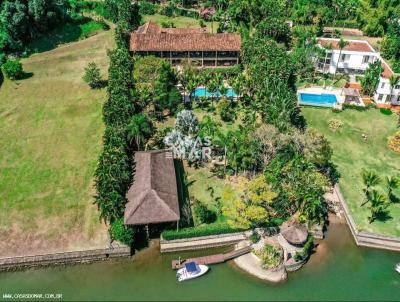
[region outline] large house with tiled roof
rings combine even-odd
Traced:
[[[379,60],[382,62],[383,71],[381,75],[379,84],[374,95],[374,99],[376,103],[387,103],[400,104],[400,83],[398,83],[393,87],[390,86],[389,79],[394,73],[388,64],[380,55],[367,41],[359,40],[346,40],[347,44],[341,51],[339,45],[339,39],[325,38],[318,38],[318,46],[328,49],[327,54],[327,58],[322,58],[318,63],[318,70],[321,72],[337,73],[359,74],[363,74],[366,70],[369,64]]]
[[[201,67],[220,67],[231,66],[238,64],[239,60],[241,43],[241,38],[239,34],[231,33],[209,33],[206,29],[200,28],[193,29],[187,28],[162,28],[154,22],[148,22],[140,27],[131,34],[130,45],[130,51],[137,55],[152,55],[163,58],[170,61],[174,65],[178,65],[186,60],[190,61],[193,65]]]

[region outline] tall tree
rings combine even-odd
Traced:
[[[398,202],[399,200],[399,199],[394,193],[394,191],[398,189],[400,185],[400,178],[398,177],[389,177],[389,176],[385,178],[387,193],[387,198],[389,202],[394,203]]]
[[[342,50],[348,45],[348,42],[341,38],[340,39],[338,43],[339,49],[340,49],[339,54],[338,62],[337,62],[334,74],[334,76],[336,75],[339,63],[341,59]]]
[[[361,174],[363,183],[364,185],[364,190],[365,200],[362,206],[365,205],[368,201],[368,197],[370,193],[370,188],[375,186],[379,184],[381,181],[381,179],[377,173],[371,170],[366,170],[364,169]]]
[[[369,64],[366,70],[365,75],[361,80],[362,92],[368,95],[372,96],[375,92],[379,83],[381,74],[383,70],[380,60],[378,60],[374,62]]]
[[[393,97],[393,91],[395,86],[399,83],[400,77],[399,75],[393,75],[389,78],[390,90],[391,88],[390,93],[390,101],[392,101]]]
[[[135,111],[135,106],[132,97],[132,74],[131,76],[132,68],[132,60],[127,50],[122,48],[120,48],[107,52],[110,59],[108,89],[108,99],[105,103],[103,109],[103,118],[106,125],[127,125]]]
[[[154,129],[151,120],[144,114],[137,114],[133,115],[130,122],[127,127],[127,133],[128,137],[132,142],[134,139],[138,150],[142,150],[145,144],[145,141],[150,138],[153,134],[154,133]]]
[[[370,204],[369,208],[371,213],[369,217],[368,218],[369,223],[371,223],[374,221],[381,215],[387,214],[387,209],[389,205],[384,195],[375,190],[372,190],[370,194],[368,196],[368,203]]]

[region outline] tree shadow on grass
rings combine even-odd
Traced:
[[[77,41],[81,38],[82,32],[80,25],[85,22],[87,22],[87,20],[79,22],[68,22],[56,28],[52,31],[40,37],[28,45],[27,56],[34,53],[39,53],[48,51],[57,48],[61,44],[73,42]]]
[[[377,214],[376,215],[375,220],[383,222],[385,222],[393,219],[393,217],[391,216],[389,211],[383,211]]]
[[[193,182],[190,183],[187,181],[182,161],[175,159],[174,162],[176,174],[178,197],[179,204],[181,217],[179,224],[180,227],[186,227],[193,226],[193,219],[191,211],[189,192],[188,188]]]
[[[32,77],[34,74],[33,72],[23,72],[23,74],[17,79],[20,80],[24,80]]]

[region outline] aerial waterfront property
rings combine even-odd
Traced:
[[[244,2],[239,0],[205,1],[56,0],[34,1],[4,1],[0,5],[0,167],[0,300],[108,301],[300,301],[399,301],[400,233],[400,87],[400,14],[400,4],[395,1],[293,1],[269,0]]]

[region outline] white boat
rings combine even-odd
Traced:
[[[198,264],[194,262],[184,263],[184,267],[178,270],[176,276],[179,282],[188,280],[193,279],[199,277],[203,275],[209,270],[208,266],[204,265],[198,265]]]
[[[397,263],[395,267],[395,269],[399,274],[400,272],[400,263]]]

